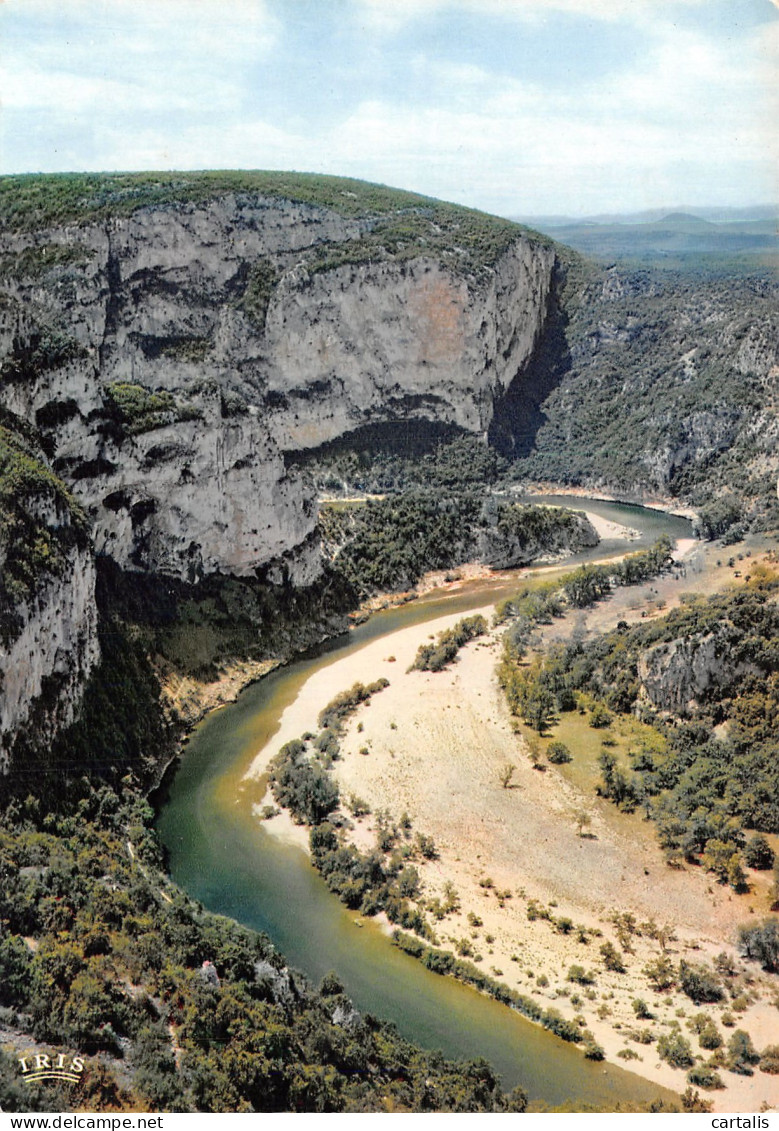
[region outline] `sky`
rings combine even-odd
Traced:
[[[741,206],[779,201],[779,0],[0,0],[0,163],[3,173],[224,168],[290,169],[346,175],[389,184],[505,215],[585,215],[669,206]]]

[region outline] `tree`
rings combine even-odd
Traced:
[[[748,867],[759,870],[766,870],[774,867],[775,855],[767,839],[762,833],[758,833],[747,842],[744,853],[745,862]]]
[[[528,724],[541,735],[545,732],[552,721],[555,702],[554,698],[550,692],[542,686],[536,686],[530,690],[527,695],[523,710],[523,716]]]
[[[557,741],[552,741],[547,748],[547,757],[549,761],[554,764],[564,764],[572,761],[572,756],[569,749],[564,743]]]
[[[743,926],[739,930],[739,944],[742,954],[746,957],[760,961],[766,970],[774,971],[779,969],[779,924],[773,919],[767,919],[760,923],[754,923]]]
[[[580,839],[584,835],[583,830],[591,825],[592,821],[591,817],[587,811],[583,809],[578,809],[574,815],[574,819]]]
[[[510,788],[511,779],[516,768],[515,764],[511,763],[505,763],[501,768],[499,774],[499,778],[502,788],[506,789]]]

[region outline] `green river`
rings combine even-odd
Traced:
[[[253,792],[242,780],[255,755],[276,732],[282,712],[300,693],[308,678],[316,671],[382,635],[450,613],[465,612],[515,591],[519,578],[505,575],[471,584],[449,595],[436,593],[401,607],[376,614],[369,621],[247,688],[234,704],[212,713],[193,732],[170,784],[157,822],[167,852],[172,878],[206,907],[266,933],[289,962],[317,983],[328,970],[336,970],[357,1008],[395,1023],[407,1038],[456,1058],[486,1057],[500,1073],[505,1088],[520,1084],[528,1090],[533,1106],[570,1104],[575,1111],[590,1106],[613,1111],[618,1103],[636,1103],[671,1094],[616,1066],[586,1061],[580,1051],[471,988],[432,973],[391,945],[390,939],[368,920],[358,929],[354,916],[329,892],[303,852],[269,835],[251,810]],[[629,550],[650,546],[662,532],[674,538],[691,537],[687,520],[644,508],[587,500],[588,510],[642,531]],[[567,560],[565,565],[625,551],[625,542],[603,542],[596,549]],[[547,495],[542,501],[577,506],[577,500]]]

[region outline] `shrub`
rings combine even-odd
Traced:
[[[722,986],[719,980],[712,971],[702,965],[689,964],[682,960],[679,967],[679,985],[682,991],[696,1003],[719,1001],[724,996]]]
[[[596,1061],[601,1061],[605,1059],[605,1051],[598,1043],[593,1040],[586,1042],[584,1046],[584,1054],[585,1058]]]
[[[625,973],[626,967],[621,956],[614,946],[611,942],[606,942],[600,948],[600,952],[603,958],[605,968],[613,972],[621,973]]]
[[[360,682],[356,682],[351,689],[340,693],[323,708],[318,717],[318,725],[325,730],[329,729],[337,733],[341,732],[345,719],[351,715],[360,704],[370,699],[372,695],[384,689],[390,684],[386,678],[381,678],[370,684],[365,685]]]
[[[693,1065],[694,1059],[692,1048],[688,1040],[676,1031],[660,1036],[657,1042],[658,1055],[673,1067],[680,1068],[687,1068]]]
[[[582,985],[591,985],[595,980],[592,972],[587,971],[580,965],[574,964],[569,967],[567,976],[567,980]]]
[[[713,1022],[710,1019],[705,1026],[699,1032],[699,1042],[702,1049],[709,1050],[713,1050],[721,1047],[723,1043],[723,1039]]]
[[[727,1067],[732,1071],[741,1075],[753,1075],[753,1065],[760,1061],[760,1056],[757,1052],[748,1033],[744,1030],[736,1029],[729,1039],[727,1047]]]
[[[458,652],[465,644],[487,631],[487,623],[484,617],[479,614],[459,620],[453,628],[439,633],[434,643],[420,646],[415,659],[409,670],[417,670],[437,672],[448,666],[455,658]]]
[[[712,1066],[704,1064],[699,1064],[690,1068],[687,1074],[687,1079],[689,1083],[707,1089],[721,1089],[725,1086],[721,1078]]]
[[[362,799],[355,794],[351,794],[347,806],[352,815],[357,818],[370,814],[371,810],[367,802]]]
[[[595,729],[603,729],[609,726],[612,721],[612,714],[601,704],[596,704],[592,709],[590,713],[589,726]]]
[[[766,1047],[761,1054],[759,1065],[760,1071],[770,1074],[779,1074],[779,1045],[772,1045]]]
[[[558,741],[554,741],[549,744],[546,752],[548,760],[554,764],[564,764],[572,761],[572,756],[569,749],[564,743]]]
[[[566,1019],[555,1009],[550,1008],[541,1015],[541,1025],[564,1040],[576,1043],[582,1040],[582,1031],[576,1023]]]

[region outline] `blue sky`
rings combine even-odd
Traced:
[[[5,0],[0,9],[2,46],[2,167],[4,172],[225,168],[285,168],[343,174],[405,187],[504,214],[566,213],[570,215],[682,205],[745,205],[778,199],[779,0]]]

